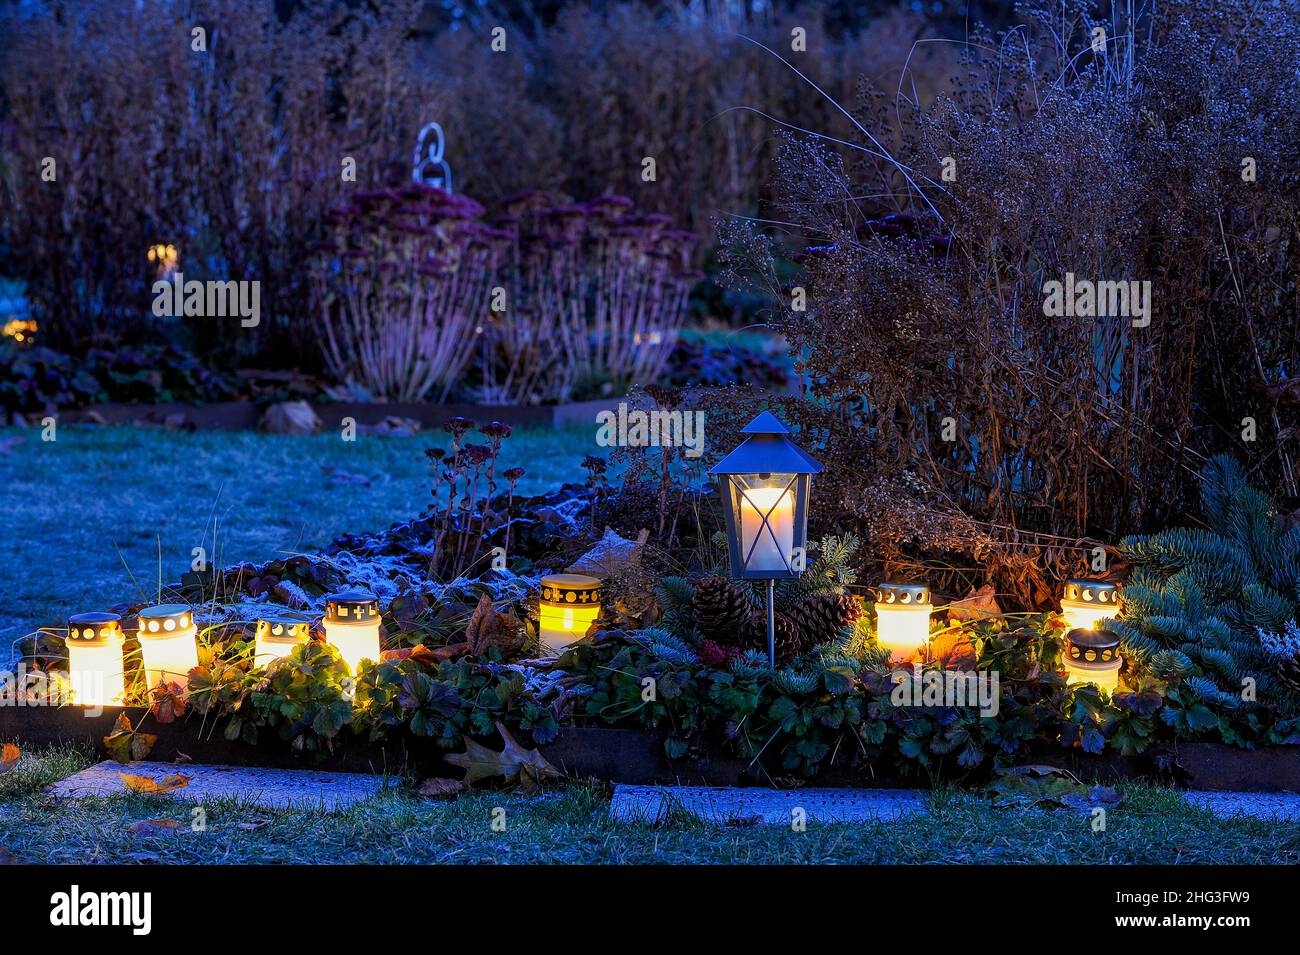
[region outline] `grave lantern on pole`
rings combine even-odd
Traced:
[[[820,472],[823,466],[790,440],[788,429],[770,412],[763,412],[742,430],[748,437],[709,472],[721,493],[728,537],[731,574],[745,580],[767,580],[768,662],[775,664],[775,625],[774,596],[775,580],[799,577],[805,568],[807,521],[811,476]]]

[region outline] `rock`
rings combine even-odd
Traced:
[[[321,430],[322,422],[312,407],[306,401],[290,401],[271,405],[263,415],[261,423],[263,430],[272,434],[299,435],[314,434]]]
[[[411,436],[420,431],[421,425],[417,419],[389,415],[376,425],[359,425],[358,429],[361,433],[382,436]]]

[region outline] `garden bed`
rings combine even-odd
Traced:
[[[554,405],[500,406],[453,404],[352,402],[310,403],[324,430],[340,430],[346,417],[363,426],[377,425],[391,418],[415,421],[424,429],[437,429],[453,417],[500,421],[515,427],[563,427],[594,424],[598,412],[616,408],[619,402],[628,400],[622,397]],[[111,425],[137,423],[206,431],[256,430],[265,408],[254,401],[229,401],[198,405],[175,402],[154,404],[107,403],[62,411],[60,417],[68,423],[94,423]]]
[[[1127,781],[1162,782],[1204,791],[1300,792],[1300,747],[1269,747],[1247,750],[1216,743],[1183,741],[1132,758],[1111,751],[1098,755],[1047,748],[1027,753],[1023,763],[1066,768],[1082,779],[1109,784]],[[225,740],[212,722],[195,717],[166,724],[148,720],[148,731],[158,737],[149,757],[155,760],[345,772],[409,773],[418,778],[456,776],[462,772],[444,760],[448,751],[429,739],[398,733],[380,745],[350,742],[331,753],[303,755],[292,752],[287,743],[255,746]],[[538,748],[547,761],[570,776],[633,784],[666,783],[718,786],[789,784],[787,777],[769,775],[765,769],[711,747],[675,761],[665,757],[662,734],[634,730],[563,726],[554,741]],[[88,716],[77,706],[57,708],[7,707],[0,710],[0,740],[17,740],[26,747],[65,745],[90,746],[100,755],[108,756],[104,741],[122,712],[137,726],[149,711],[143,708],[105,708],[99,716]],[[848,772],[832,766],[796,785],[872,788],[914,788],[921,777],[904,775],[884,765],[879,773]]]

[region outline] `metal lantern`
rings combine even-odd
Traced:
[[[188,671],[198,666],[197,643],[197,629],[194,623],[192,608],[183,604],[165,604],[143,609],[138,615],[138,635],[147,687],[151,689],[161,684],[177,684],[183,688],[188,686]]]
[[[898,661],[928,644],[930,633],[930,616],[933,609],[929,588],[922,584],[882,583],[877,588],[877,597],[874,606],[877,616],[877,643],[889,651],[891,661]]]
[[[327,642],[335,647],[353,674],[357,674],[362,660],[368,659],[376,663],[381,660],[380,617],[377,599],[373,593],[361,590],[346,590],[327,595],[324,628]]]
[[[69,619],[66,640],[69,663],[69,681],[73,703],[89,707],[120,706],[125,696],[123,654],[124,639],[118,614],[93,612],[74,615]]]
[[[257,619],[254,648],[254,666],[265,667],[275,660],[288,654],[296,644],[305,643],[309,638],[309,624],[305,621],[285,615],[271,615]]]
[[[1074,629],[1067,636],[1067,645],[1065,655],[1065,667],[1071,683],[1092,683],[1112,694],[1117,688],[1123,660],[1118,651],[1119,638],[1107,630]]]
[[[772,414],[764,411],[742,430],[748,437],[710,471],[722,496],[732,575],[743,579],[768,580],[768,616],[769,660],[775,662],[774,581],[796,577],[803,572],[811,476],[820,472],[822,465],[792,442],[787,428]]]
[[[1071,629],[1093,629],[1100,620],[1119,616],[1119,586],[1112,582],[1084,579],[1073,579],[1066,582],[1061,603],[1061,612]]]
[[[597,578],[579,574],[555,574],[542,577],[539,607],[539,636],[542,647],[548,653],[558,655],[574,643],[584,638],[591,625],[599,615],[601,608],[601,581]]]

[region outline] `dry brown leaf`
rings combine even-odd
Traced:
[[[137,821],[127,827],[127,832],[131,835],[163,834],[178,835],[183,825],[176,820],[160,818]]]
[[[1001,610],[996,599],[996,589],[990,582],[977,590],[973,590],[964,598],[951,602],[948,609],[948,619],[955,622],[976,621],[1001,614]]]
[[[924,652],[922,658],[929,665],[943,669],[975,670],[977,654],[970,634],[963,630],[950,630],[934,634],[928,647]]]
[[[170,792],[187,786],[191,778],[179,773],[166,775],[155,779],[145,776],[129,774],[118,772],[120,777],[131,792],[146,794]]]
[[[503,741],[503,750],[499,753],[466,737],[465,741],[466,751],[460,754],[452,754],[445,757],[446,762],[465,769],[464,785],[471,786],[478,781],[495,776],[501,776],[509,783],[516,783],[526,788],[534,788],[547,778],[560,778],[563,774],[548,763],[538,750],[523,750],[503,725],[498,722],[495,726]]]
[[[15,865],[20,864],[18,858],[4,848],[0,848],[0,865]]]
[[[12,743],[5,743],[0,749],[0,774],[6,773],[13,769],[17,763],[21,755],[19,747]]]
[[[523,647],[526,637],[526,629],[522,622],[512,615],[496,612],[490,595],[484,594],[475,609],[466,630],[465,638],[469,653],[474,656],[482,656],[493,646],[497,647],[504,657],[508,658],[518,653]]]
[[[466,787],[463,781],[455,779],[434,777],[426,780],[416,789],[418,794],[425,797],[435,799],[446,799],[454,797],[464,791]]]

